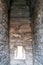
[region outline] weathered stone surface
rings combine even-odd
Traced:
[[[43,4],[42,6],[43,2],[42,0],[38,0],[35,10],[35,11],[37,14],[37,15],[34,21],[33,26],[33,41],[34,39],[33,48],[33,61],[34,65],[43,65],[43,18],[42,20],[43,16],[43,12],[42,14],[43,10]],[[35,15],[36,15],[36,14],[35,13]]]
[[[6,5],[4,0],[0,0],[0,65],[9,65],[9,54],[8,41],[8,13]]]

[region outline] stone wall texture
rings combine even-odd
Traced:
[[[33,0],[29,0],[30,1],[26,0],[12,0],[12,3],[9,2],[11,1],[9,0],[10,1],[6,0],[7,1],[3,0],[0,0],[0,65],[43,65],[43,0],[35,0],[37,1]],[[18,46],[23,46],[25,50],[25,57],[27,58],[23,59],[17,59],[19,60],[15,59],[14,54],[15,56],[15,48]],[[9,31],[9,32],[8,31],[8,13],[10,14],[10,20],[9,18],[10,22],[9,20],[10,23],[9,28],[10,26]],[[29,16],[33,17],[32,18],[32,20],[30,23]],[[36,2],[36,4],[34,3],[33,5],[33,2],[32,1]],[[9,33],[9,39],[8,38],[8,33]],[[29,6],[31,8],[29,11]],[[8,10],[11,11],[9,13]],[[31,24],[32,22],[32,26],[31,28]],[[11,8],[10,7],[10,3],[11,5]],[[31,14],[34,16],[29,15]],[[31,4],[32,2],[32,5],[29,4]],[[32,34],[33,31],[33,36]],[[10,48],[10,52],[9,50]],[[10,10],[9,9],[10,8],[10,9]]]
[[[34,16],[35,18],[33,25],[33,41],[34,39],[33,44],[33,65],[43,65],[43,0],[38,0],[36,5],[35,12]]]
[[[11,18],[10,23],[10,33],[9,31],[10,37],[10,61],[11,59],[10,64],[13,65],[29,65],[27,64],[32,65],[33,65],[33,61],[31,60],[33,60],[32,53],[32,38],[31,31],[32,33],[31,29],[31,25],[30,27],[31,21],[30,23],[29,19],[22,19],[18,18],[14,19],[16,18]],[[15,56],[14,50],[15,52],[15,47],[17,46],[24,46],[25,50],[26,54],[25,52],[26,56],[25,54],[26,58],[27,59],[22,60],[24,59],[18,60],[17,59],[15,60],[14,54]]]
[[[6,5],[4,0],[0,0],[0,65],[9,65],[9,55],[8,42],[8,13]]]

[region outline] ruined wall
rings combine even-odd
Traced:
[[[32,58],[33,60],[32,55],[32,38],[31,31],[32,33],[31,29],[31,25],[30,27],[31,22],[27,19],[13,18],[10,20],[10,33],[9,31],[10,35],[10,64],[13,65],[29,65],[27,64],[32,65],[33,65],[33,63]],[[18,60],[16,59],[15,61],[14,54],[15,46],[21,46],[19,45],[24,46],[26,53],[25,52],[26,56],[25,54],[26,58],[23,60],[24,59]]]

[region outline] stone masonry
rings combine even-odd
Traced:
[[[35,8],[35,14],[34,15],[35,19],[33,21],[33,41],[34,39],[33,44],[33,65],[43,65],[43,0],[38,0]],[[37,14],[37,15],[36,16],[36,14]]]
[[[30,27],[31,23],[29,20],[30,19],[22,19],[18,18],[14,19],[16,18],[11,18],[10,23],[10,29],[9,33],[10,35],[10,61],[11,59],[10,64],[13,65],[29,65],[27,64],[32,65],[33,65],[33,63],[32,58],[33,60],[32,51],[32,36],[31,31],[32,33],[31,29],[31,25]],[[16,45],[17,46],[23,46],[25,49],[26,54],[25,52],[26,56],[25,54],[26,59],[22,60],[21,58],[21,60],[17,60],[16,58],[16,61],[14,55],[16,54],[14,53]]]
[[[31,23],[29,19],[29,7],[30,6],[26,5],[26,0],[14,0],[16,1],[13,0],[12,3],[10,14],[10,31],[9,32],[10,36],[9,34],[10,40],[10,44],[9,42],[10,46],[10,64],[13,65],[33,65],[33,61],[32,58],[33,60],[32,51],[32,36],[31,31],[32,33],[31,27]],[[15,47],[18,46],[23,46],[25,49],[26,54],[25,52],[26,56],[25,54],[26,58],[27,59],[22,60],[24,59],[18,60],[17,59],[15,60],[14,54],[15,56],[14,50],[15,52]]]
[[[8,41],[8,12],[5,2],[5,0],[0,0],[0,65],[9,65],[9,54]]]
[[[0,65],[43,65],[43,0],[0,0]],[[25,50],[25,59],[15,59],[15,50],[17,47],[18,46],[23,46],[24,49],[22,50]],[[9,23],[8,21],[9,19]]]

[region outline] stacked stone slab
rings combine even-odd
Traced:
[[[43,0],[38,0],[35,8],[35,12],[34,16],[35,18],[33,22],[33,41],[34,39],[33,46],[33,65],[43,65]]]
[[[0,65],[9,65],[9,54],[8,41],[8,12],[5,2],[5,0],[0,0]]]

